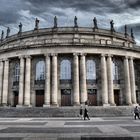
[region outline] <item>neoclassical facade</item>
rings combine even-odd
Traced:
[[[23,32],[1,39],[0,48],[0,104],[3,106],[10,106],[19,107],[26,106],[39,107],[62,106],[74,106],[82,104],[88,101],[89,106],[112,106],[135,105],[140,103],[140,48],[136,45],[133,37],[128,35],[109,30],[83,27],[59,27],[57,28],[49,28],[32,30],[32,31]]]

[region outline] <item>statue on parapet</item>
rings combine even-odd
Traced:
[[[11,28],[7,27],[7,31],[6,38],[8,38],[10,33],[10,29]]]
[[[54,20],[54,28],[57,28],[57,17],[55,15]]]
[[[133,29],[131,27],[131,36],[134,41],[135,38],[133,33]]]
[[[98,29],[97,20],[95,16],[93,20],[94,25],[94,29]]]
[[[3,41],[4,37],[4,31],[2,29],[1,36],[1,41]]]
[[[39,21],[36,17],[35,23],[35,27],[34,30],[38,30],[39,28]]]
[[[127,31],[127,25],[124,26],[125,30],[125,34],[124,34],[127,39],[128,34]]]
[[[18,34],[21,34],[22,32],[22,23],[20,22],[19,26],[19,30]]]
[[[114,23],[112,19],[110,22],[110,28],[111,32],[115,32],[114,25]]]
[[[77,18],[75,15],[74,22],[74,27],[78,27]]]

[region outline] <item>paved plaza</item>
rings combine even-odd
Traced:
[[[128,140],[140,140],[140,120],[134,120],[132,116],[128,117],[100,117],[90,118],[90,120],[81,120],[78,118],[0,118],[0,140],[93,140],[104,140],[102,139],[108,140],[110,139],[115,140],[119,139]]]

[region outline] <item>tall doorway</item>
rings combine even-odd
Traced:
[[[14,106],[15,108],[17,104],[18,106],[18,98],[19,92],[18,91],[14,91]]]
[[[114,90],[114,101],[117,106],[121,105],[120,104],[120,98],[119,100],[120,94],[120,90]]]
[[[44,90],[36,90],[36,107],[43,107],[44,101]]]
[[[88,94],[88,105],[91,106],[97,106],[97,89],[89,89],[87,90]]]
[[[71,106],[71,89],[61,89],[61,106]]]

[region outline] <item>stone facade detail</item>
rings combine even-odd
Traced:
[[[75,106],[86,103],[91,106],[111,106],[132,105],[136,105],[140,104],[140,51],[139,46],[136,45],[134,40],[131,36],[127,35],[127,39],[123,34],[113,31],[96,28],[94,22],[94,29],[92,28],[73,27],[61,28],[57,27],[45,29],[38,29],[10,36],[1,40],[0,45],[0,106],[28,107],[35,106],[45,107],[58,106]],[[41,74],[37,78],[37,64],[40,62],[43,66],[38,69]],[[61,64],[62,60],[66,60],[65,62],[67,66],[61,69]],[[114,68],[113,63],[115,61],[117,62],[118,66]],[[19,63],[19,68],[15,69],[16,63]],[[87,65],[88,60],[92,61]],[[61,78],[65,75],[66,79]]]

